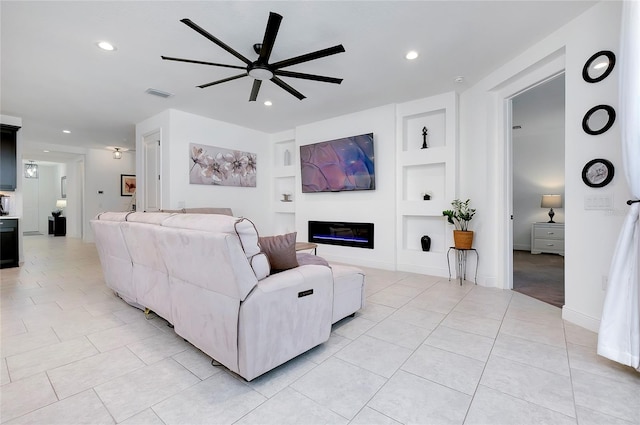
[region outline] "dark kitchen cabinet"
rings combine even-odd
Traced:
[[[20,127],[2,124],[0,127],[1,134],[0,145],[0,191],[15,191],[17,180],[17,158],[16,154],[17,134]]]
[[[0,268],[18,267],[19,265],[18,230],[18,219],[5,219],[0,216]]]

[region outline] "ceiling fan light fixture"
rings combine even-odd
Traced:
[[[272,71],[265,67],[260,66],[256,66],[248,71],[249,76],[257,80],[268,80],[272,79],[274,75]]]

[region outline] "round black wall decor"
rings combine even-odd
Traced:
[[[582,172],[582,179],[586,185],[597,188],[605,186],[611,182],[614,176],[614,167],[612,163],[605,159],[593,159],[584,165]]]
[[[582,128],[587,134],[594,135],[598,135],[604,133],[612,127],[616,118],[616,113],[613,107],[606,105],[599,105],[592,108],[588,111],[585,114],[582,121]]]
[[[582,75],[584,80],[589,83],[595,83],[604,80],[612,71],[615,65],[616,59],[615,54],[610,51],[599,51],[590,57],[585,64],[582,71]]]

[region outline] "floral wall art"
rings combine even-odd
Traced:
[[[190,184],[197,184],[227,186],[256,187],[256,154],[252,153],[192,143],[189,145],[190,149],[190,175],[189,180]]]

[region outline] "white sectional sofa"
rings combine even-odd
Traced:
[[[355,312],[364,306],[364,273],[356,267],[340,265],[303,265],[271,275],[267,256],[261,252],[257,230],[249,220],[226,215],[178,213],[101,213],[91,222],[106,284],[131,305],[152,310],[172,324],[177,333],[211,357],[247,380],[251,380],[327,340],[333,323]]]

